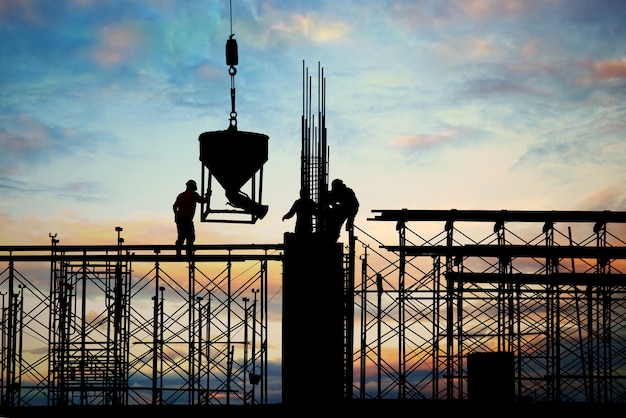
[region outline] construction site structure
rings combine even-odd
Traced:
[[[392,209],[373,210],[367,224],[344,228],[343,240],[329,240],[324,231],[329,172],[323,69],[318,65],[317,112],[312,110],[313,82],[303,62],[303,92],[301,186],[317,204],[309,234],[284,233],[282,244],[196,245],[191,258],[176,257],[176,245],[127,245],[118,226],[113,245],[62,245],[56,234],[50,234],[50,245],[33,246],[0,245],[0,412],[37,406],[62,407],[119,406],[250,406],[276,404],[296,406],[386,401],[448,401],[517,404],[626,404],[626,212],[604,211],[429,210]],[[265,153],[239,181],[223,181],[231,176],[209,164],[224,184],[238,187],[263,165]],[[242,204],[246,222],[254,223],[267,209],[253,199]],[[390,225],[383,238],[368,232],[374,222]]]
[[[5,407],[87,405],[134,405],[266,403],[267,382],[268,296],[268,263],[282,259],[279,246],[235,245],[198,246],[192,261],[175,256],[175,245],[151,245],[125,246],[121,237],[117,246],[61,246],[54,235],[51,246],[1,247],[0,256],[5,266],[0,277],[2,292],[2,312],[1,405]]]
[[[311,404],[312,394],[317,393],[327,402],[335,404],[351,397],[352,383],[352,361],[351,338],[353,334],[353,318],[351,314],[353,287],[353,261],[344,254],[343,245],[326,231],[328,186],[329,182],[327,132],[325,122],[325,80],[323,68],[318,62],[316,86],[303,60],[303,92],[300,196],[316,203],[316,211],[298,214],[310,217],[305,223],[312,226],[311,230],[284,234],[282,334],[282,403],[288,407]],[[317,112],[311,101],[317,90]],[[353,228],[349,228],[348,233],[353,239]]]
[[[48,246],[0,246],[1,337],[2,348],[0,390],[2,406],[16,408],[44,405],[249,405],[308,400],[326,395],[347,400],[466,400],[528,402],[626,403],[626,355],[626,245],[623,241],[626,212],[607,212],[415,210],[381,210],[369,222],[390,222],[399,242],[385,244],[357,225],[360,238],[353,238],[359,261],[353,287],[345,279],[347,264],[327,261],[348,259],[345,243],[327,247],[293,246],[288,232],[284,244],[198,246],[193,261],[176,258],[174,245],[126,245],[120,236],[118,246],[62,246],[54,236]],[[309,266],[308,274],[301,275],[300,261]],[[300,319],[293,312],[306,312]]]
[[[399,398],[420,399],[472,399],[481,401],[623,403],[626,399],[626,250],[624,244],[626,213],[605,211],[412,210],[374,210],[377,215],[370,220],[392,222],[398,234],[398,244],[381,244],[377,250],[368,245],[363,261],[361,281],[354,290],[360,316],[361,347],[354,356],[360,360],[360,397],[384,398],[393,394]],[[391,251],[396,257],[372,270],[371,252]],[[378,384],[374,395],[366,389],[371,378]],[[395,362],[385,354],[391,350],[398,350]]]

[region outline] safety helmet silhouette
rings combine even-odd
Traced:
[[[197,185],[195,181],[193,180],[188,180],[186,183],[187,188],[191,190],[197,190]]]
[[[332,181],[331,185],[332,189],[336,190],[342,188],[344,185],[343,181],[340,179],[336,179]]]

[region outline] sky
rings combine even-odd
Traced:
[[[318,64],[324,68],[330,179],[340,178],[355,191],[361,206],[354,224],[389,245],[397,244],[396,226],[369,221],[378,210],[406,209],[626,211],[626,2],[622,0],[231,0],[0,0],[0,246],[48,245],[53,233],[62,245],[116,244],[119,225],[126,244],[173,244],[177,236],[171,206],[189,178],[200,181],[199,134],[229,127],[231,81],[225,58],[225,43],[232,33],[237,42],[239,61],[235,78],[237,129],[269,135],[269,154],[263,170],[263,203],[270,207],[267,216],[253,224],[201,223],[196,215],[196,244],[282,243],[284,232],[293,231],[295,219],[281,220],[299,194],[303,66],[308,67],[316,82]]]
[[[193,1],[155,0],[0,0],[0,245],[47,245],[53,232],[62,244],[115,244],[119,225],[127,244],[172,244],[177,237],[171,205],[189,178],[200,181],[199,134],[228,128],[230,111],[230,81],[224,47],[231,32],[237,42],[239,59],[235,78],[237,129],[269,135],[269,155],[263,171],[263,203],[269,206],[267,217],[252,224],[196,223],[197,244],[244,243],[281,243],[284,232],[294,229],[295,219],[281,221],[299,192],[303,65],[316,77],[318,64],[324,69],[330,178],[340,178],[355,191],[361,206],[355,223],[361,228],[395,236],[394,226],[368,221],[376,210],[394,209],[565,210],[626,210],[626,3],[622,0],[365,0],[319,1],[271,0]]]

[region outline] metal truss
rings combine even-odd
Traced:
[[[355,283],[355,328],[361,345],[355,348],[354,397],[364,399],[468,399],[468,361],[473,353],[511,353],[511,394],[515,399],[539,401],[626,402],[626,247],[623,240],[626,212],[445,211],[382,211],[370,221],[393,221],[398,234],[398,246],[380,243],[376,248],[362,240],[361,272]],[[510,382],[499,382],[495,377],[497,370],[491,370],[491,390]]]
[[[227,246],[197,246],[193,259],[176,258],[174,246],[126,246],[120,236],[118,227],[118,244],[109,246],[61,246],[54,235],[50,246],[0,247],[0,261],[7,264],[0,272],[1,312],[0,405],[4,407],[92,405],[249,405],[267,403],[268,333],[268,267],[281,261],[280,246],[235,245]]]
[[[470,359],[477,353],[510,353],[512,380],[503,382],[493,368],[484,370],[494,389],[509,384],[516,400],[626,403],[626,242],[626,212],[422,211],[381,211],[372,221],[392,221],[398,243],[382,242],[355,225],[343,256],[345,300],[343,352],[344,360],[344,392],[347,399],[405,399],[470,400]],[[176,258],[174,245],[125,245],[118,229],[117,246],[63,246],[51,235],[51,246],[0,247],[0,282],[1,308],[0,407],[75,405],[247,405],[268,403],[269,347],[281,349],[280,335],[270,332],[270,324],[280,318],[281,271],[284,245],[197,245],[194,259]]]

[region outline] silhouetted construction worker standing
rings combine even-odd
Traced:
[[[175,221],[177,228],[176,255],[180,256],[183,245],[186,241],[186,253],[189,258],[193,255],[193,246],[195,239],[195,230],[193,220],[195,213],[197,203],[206,202],[208,197],[199,195],[197,191],[197,184],[193,179],[186,182],[186,190],[178,195],[173,205],[173,209],[175,216]]]
[[[295,233],[299,235],[312,233],[313,225],[313,217],[317,209],[317,203],[310,198],[308,189],[304,188],[300,192],[300,198],[295,201],[290,209],[282,218],[282,220],[289,219],[296,215]]]

